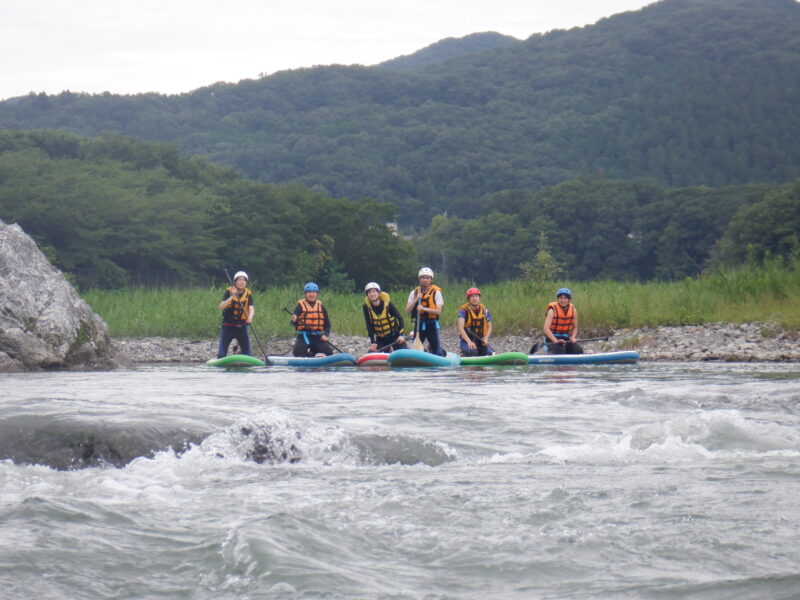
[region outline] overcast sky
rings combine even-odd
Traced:
[[[446,37],[460,37],[474,32],[494,31],[524,39],[535,33],[590,24],[604,17],[646,6],[651,0],[231,0],[0,0],[0,100],[33,92],[59,93],[64,90],[96,93],[185,92],[220,81],[234,82],[281,70],[324,64],[372,64],[413,52]]]

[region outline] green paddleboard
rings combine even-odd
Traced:
[[[221,358],[208,360],[206,364],[209,366],[220,367],[242,367],[265,366],[265,362],[262,360],[253,356],[241,354],[232,354]]]
[[[529,359],[528,355],[522,352],[506,352],[490,356],[461,357],[461,366],[485,366],[508,365],[527,365]]]

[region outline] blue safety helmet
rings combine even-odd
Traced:
[[[319,292],[319,288],[317,284],[313,282],[308,282],[304,287],[304,293],[307,292]]]
[[[570,290],[567,288],[561,288],[557,290],[556,295],[557,298],[562,295],[566,295],[571,299],[572,295]]]

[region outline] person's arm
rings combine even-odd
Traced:
[[[229,308],[233,300],[232,295],[229,287],[225,292],[222,300],[219,305],[219,310],[223,311]]]
[[[407,313],[412,314],[417,304],[417,294],[415,288],[410,294],[408,298],[406,309],[405,309]]]
[[[251,324],[253,320],[255,314],[254,303],[254,299],[252,293],[250,293],[249,298],[249,303],[248,316],[247,321],[246,319],[247,324]]]
[[[321,337],[322,341],[327,341],[328,337],[329,337],[331,328],[331,324],[326,307],[323,304],[322,308],[323,316],[323,332]]]
[[[369,308],[366,304],[362,308],[368,335],[370,339],[371,345],[375,343],[375,334],[374,327],[372,321],[369,316]]]
[[[298,320],[302,313],[302,308],[299,302],[297,302],[294,310],[291,316],[291,323],[295,326],[296,330],[301,324],[298,324]]]
[[[488,340],[493,330],[493,326],[491,316],[487,308],[486,315],[486,323],[487,325],[485,334],[482,340],[485,345],[489,344]]]
[[[543,329],[543,331],[547,339],[553,343],[563,343],[563,341],[556,338],[552,333],[550,329],[551,323],[554,316],[554,312],[553,308],[549,308],[547,312],[545,323]]]
[[[463,310],[459,310],[459,315],[457,321],[457,332],[460,337],[467,345],[470,350],[474,350],[476,348],[476,344],[472,341],[465,329],[465,323],[466,319],[465,310],[461,309]]]
[[[573,326],[570,333],[570,342],[575,343],[578,337],[578,315],[577,311],[573,306],[574,316]]]

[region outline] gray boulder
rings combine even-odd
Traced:
[[[17,224],[7,225],[0,219],[0,371],[23,371],[49,369],[111,368],[115,366],[107,325],[80,297],[61,272],[52,266],[33,240]]]

